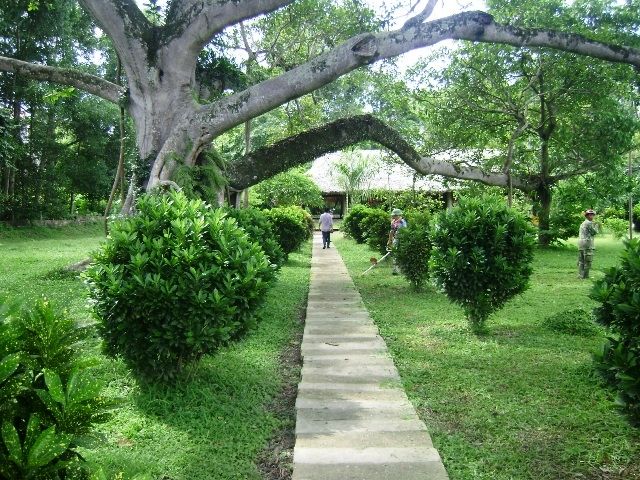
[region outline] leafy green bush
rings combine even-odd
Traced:
[[[370,248],[382,254],[386,253],[389,235],[391,218],[389,213],[379,209],[368,209],[366,216],[361,220],[361,225],[364,231],[365,241]]]
[[[613,333],[607,340],[601,352],[595,355],[595,362],[604,377],[618,392],[617,403],[625,409],[636,421],[640,421],[640,241],[633,239],[625,242],[625,249],[622,254],[620,264],[607,270],[603,278],[595,282],[590,297],[601,304],[594,310],[597,321],[606,327],[610,328]]]
[[[259,200],[259,206],[263,208],[294,206],[305,207],[309,208],[314,207],[318,208],[322,207],[324,203],[321,190],[309,176],[306,172],[295,168],[290,170],[276,175],[259,183],[253,189]]]
[[[604,220],[604,227],[617,239],[623,238],[628,235],[629,227],[628,219],[626,220],[614,217],[609,217]]]
[[[408,190],[400,191],[380,189],[374,189],[367,191],[366,200],[368,205],[386,211],[390,211],[394,208],[398,208],[404,211],[412,210],[430,212],[435,212],[443,209],[445,205],[441,194],[416,190]]]
[[[624,208],[610,206],[603,209],[601,213],[602,218],[609,219],[616,218],[614,219],[627,220],[627,214]]]
[[[282,249],[286,258],[291,253],[299,250],[304,242],[311,238],[314,226],[313,220],[308,212],[299,207],[292,206],[288,207],[277,207],[264,211],[272,224],[276,240]]]
[[[79,344],[89,337],[90,329],[77,327],[68,317],[55,311],[47,301],[38,301],[31,310],[10,309],[6,302],[0,301],[0,479],[27,479],[87,478],[89,469],[77,449],[85,436],[90,433],[94,425],[105,421],[114,404],[102,395],[103,385],[96,380],[89,360],[80,353]]]
[[[550,231],[546,232],[540,232],[548,235],[552,243],[558,243],[562,240],[577,236],[580,224],[584,221],[583,213],[585,209],[585,205],[592,205],[591,201],[585,197],[590,190],[584,182],[570,181],[562,181],[553,191],[553,197],[550,216]]]
[[[253,242],[234,220],[226,217],[220,209],[212,210],[199,200],[189,200],[179,191],[164,195],[145,195],[138,201],[136,215],[114,222],[109,238],[95,256],[95,260],[86,273],[95,313],[100,320],[99,330],[104,340],[105,352],[112,356],[121,356],[131,369],[146,380],[175,381],[182,369],[240,336],[256,324],[255,311],[263,302],[273,271],[269,261],[258,244]]]
[[[362,221],[370,212],[371,208],[360,204],[353,206],[343,220],[341,227],[347,236],[351,237],[358,243],[365,243],[365,232],[363,228]]]
[[[234,218],[240,227],[244,229],[251,239],[260,245],[271,262],[279,268],[285,263],[285,255],[276,238],[273,225],[265,213],[259,209],[253,208],[244,208],[240,209],[232,208],[225,208],[224,210],[227,216]]]
[[[487,316],[502,307],[511,297],[527,289],[535,243],[531,225],[523,216],[505,206],[501,200],[493,197],[462,198],[456,207],[440,214],[432,234],[433,245],[431,270],[440,286],[444,289],[450,300],[462,306],[475,332],[483,331]]]
[[[547,317],[543,320],[542,325],[546,328],[553,331],[566,334],[586,337],[590,337],[600,334],[601,330],[594,322],[594,318],[592,313],[580,308],[570,310],[562,311]]]
[[[394,256],[402,274],[411,284],[415,290],[419,290],[427,279],[429,271],[429,260],[431,252],[431,244],[429,226],[429,214],[407,213],[407,227],[399,229],[398,234],[398,241],[394,249]]]

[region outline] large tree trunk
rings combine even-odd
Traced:
[[[548,184],[541,182],[536,192],[537,211],[539,220],[538,231],[538,240],[540,246],[549,246],[553,236],[550,233],[550,215],[552,199],[552,193],[551,188]]]
[[[556,120],[555,111],[552,103],[548,101],[546,83],[544,75],[540,71],[538,75],[539,85],[539,89],[538,93],[540,105],[540,123],[537,130],[541,142],[540,153],[540,182],[537,189],[539,228],[538,242],[542,246],[549,246],[552,239],[550,228],[550,218],[552,197],[550,175],[551,167],[549,153],[549,142],[556,128]]]

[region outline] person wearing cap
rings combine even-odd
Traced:
[[[578,263],[578,277],[581,279],[585,279],[589,277],[589,271],[592,264],[594,253],[594,237],[597,233],[597,225],[593,220],[596,214],[594,210],[589,209],[584,212],[585,219],[580,226],[579,231],[579,235],[578,246],[579,250]]]
[[[394,208],[391,213],[391,222],[388,240],[387,245],[387,250],[392,251],[393,247],[397,245],[398,241],[397,235],[399,230],[407,226],[407,222],[403,217],[403,211],[397,208]],[[395,257],[392,256],[393,266],[392,275],[398,275],[399,271]]]

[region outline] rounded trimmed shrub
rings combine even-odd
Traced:
[[[398,232],[398,241],[394,249],[393,254],[402,274],[410,283],[415,290],[420,290],[427,279],[429,274],[429,261],[432,247],[430,238],[429,223],[429,214],[414,212],[408,214],[407,227],[401,228]]]
[[[285,263],[285,256],[284,252],[277,241],[274,232],[274,227],[266,214],[261,210],[254,208],[245,208],[239,209],[226,207],[224,210],[227,216],[234,218],[240,227],[244,229],[251,239],[260,245],[272,264],[279,268]]]
[[[213,210],[200,200],[189,200],[179,191],[164,195],[155,194],[143,196],[137,204],[137,215],[114,222],[108,240],[97,253],[94,262],[86,273],[95,313],[101,322],[99,326],[107,355],[122,357],[131,369],[144,379],[174,381],[183,368],[240,336],[256,324],[255,311],[261,305],[274,272],[261,247],[250,239],[234,220],[225,216],[221,209]]]
[[[299,250],[304,242],[311,238],[313,232],[314,224],[310,214],[300,207],[292,206],[286,207],[277,207],[264,211],[271,222],[273,226],[273,230],[276,240],[284,252],[286,259],[290,253]]]
[[[358,243],[365,243],[365,231],[363,228],[362,221],[369,213],[372,208],[359,204],[354,206],[353,206],[343,220],[341,227],[347,236],[351,237]]]
[[[433,247],[431,269],[438,284],[443,288],[450,300],[462,307],[474,331],[481,332],[489,315],[503,306],[510,298],[526,290],[532,269],[531,265],[535,244],[535,238],[532,226],[522,215],[506,206],[500,199],[492,197],[462,198],[456,207],[440,214],[432,234]]]
[[[389,213],[380,209],[372,208],[367,211],[366,215],[361,222],[361,226],[364,231],[364,237],[367,245],[372,249],[382,254],[386,253],[389,236],[391,218]]]

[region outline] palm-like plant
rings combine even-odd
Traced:
[[[333,164],[332,176],[339,186],[344,189],[346,195],[345,210],[346,215],[351,205],[359,201],[367,187],[368,182],[377,171],[378,167],[360,153],[356,152],[349,152]]]

